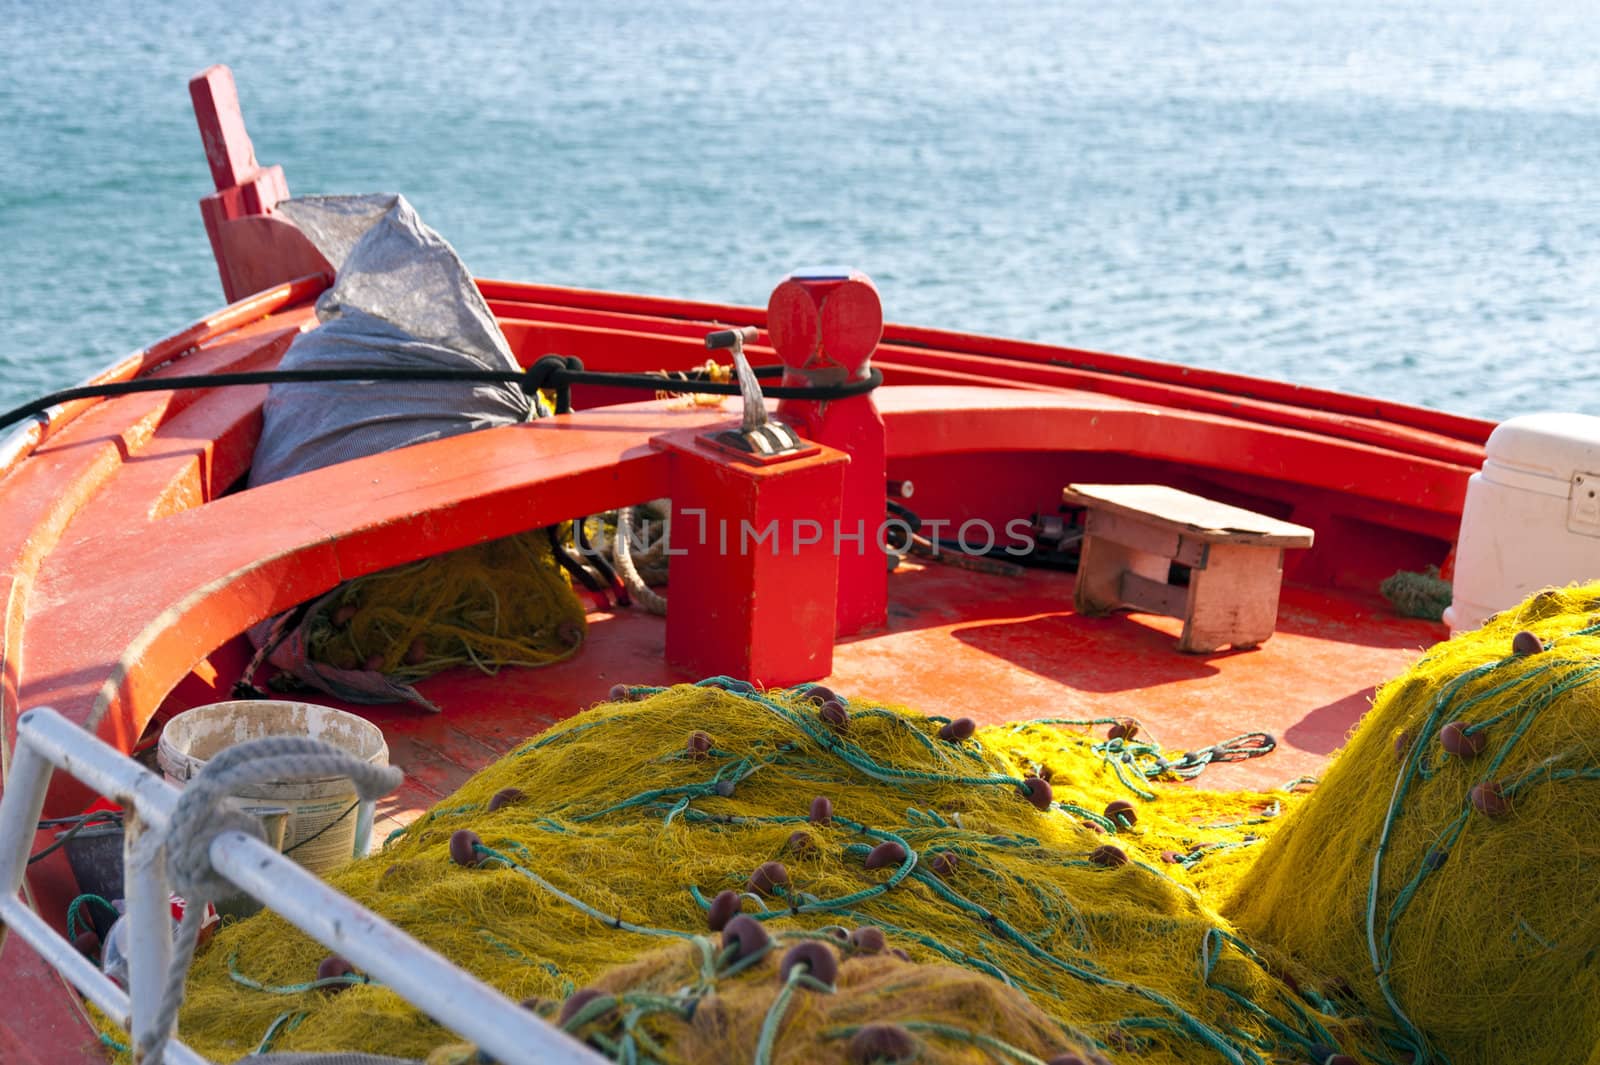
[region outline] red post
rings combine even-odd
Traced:
[[[837,636],[845,636],[885,626],[887,601],[887,560],[879,538],[885,518],[886,448],[884,423],[870,394],[840,400],[822,401],[783,400],[776,412],[807,439],[849,454],[838,527],[828,531],[838,554]],[[768,330],[772,343],[785,364],[784,385],[839,384],[869,375],[871,356],[883,334],[883,313],[877,290],[866,274],[848,268],[796,271],[777,286],[768,303]]]
[[[672,502],[670,604],[667,616],[666,655],[669,664],[695,678],[725,674],[765,686],[786,686],[819,679],[831,673],[839,563],[831,538],[831,522],[839,513],[847,456],[829,448],[804,456],[758,466],[706,445],[704,430],[667,433],[651,442],[671,454],[670,491]]]
[[[233,75],[227,66],[215,65],[192,77],[188,85],[204,149],[217,192],[201,199],[200,208],[227,299],[232,303],[258,290],[241,280],[248,271],[253,281],[263,272],[258,264],[230,264],[230,242],[225,235],[226,223],[240,218],[268,215],[277,203],[289,197],[286,180],[281,166],[262,167],[258,162],[243,119]],[[283,271],[269,271],[279,282],[299,275],[275,276]]]

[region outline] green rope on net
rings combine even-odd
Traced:
[[[476,843],[473,850],[485,859],[499,862],[535,884],[540,888],[588,916],[614,929],[655,937],[691,939],[693,934],[670,929],[657,929],[631,923],[619,917],[608,915],[557,887],[530,869],[487,845]],[[518,850],[524,849],[512,842]]]
[[[345,975],[321,978],[296,984],[286,985],[269,985],[261,983],[241,973],[237,967],[237,954],[230,954],[228,960],[228,975],[233,982],[252,990],[279,995],[294,995],[325,988],[338,987],[375,983],[368,975],[354,973]]]
[[[1573,668],[1553,684],[1544,683],[1555,664],[1528,670],[1457,702],[1457,697],[1471,683],[1488,676],[1508,664],[1521,661],[1521,656],[1513,655],[1482,664],[1455,677],[1438,693],[1419,733],[1408,748],[1398,773],[1374,853],[1366,900],[1366,928],[1370,960],[1379,990],[1421,1065],[1436,1057],[1448,1064],[1404,1010],[1392,985],[1393,938],[1397,925],[1428,876],[1442,865],[1442,856],[1457,842],[1472,813],[1469,805],[1441,832],[1438,840],[1394,898],[1380,927],[1378,917],[1380,886],[1385,858],[1396,823],[1402,814],[1411,789],[1418,780],[1428,779],[1427,753],[1447,717],[1454,719],[1481,703],[1537,681],[1544,685],[1531,695],[1514,701],[1507,709],[1465,730],[1474,735],[1519,713],[1521,718],[1487,765],[1482,779],[1492,779],[1537,719],[1557,698],[1585,684],[1600,671],[1600,663]],[[1515,784],[1543,774],[1551,767],[1538,767]]]
[[[1180,1031],[1201,1044],[1215,1050],[1233,1065],[1247,1065],[1240,1050],[1218,1032],[1160,993],[1133,983],[1117,980],[1085,967],[1065,960],[1045,950],[997,914],[963,897],[932,875],[926,872],[914,874],[917,880],[943,900],[979,918],[990,928],[1005,936],[1036,958],[1086,982],[1129,992],[1155,1003],[1172,1014],[1177,1023],[1174,1033]]]
[[[807,964],[796,964],[791,967],[782,987],[764,1017],[753,1058],[754,1065],[769,1065],[773,1048],[782,1019],[797,988],[802,987],[824,993],[834,993],[834,986],[811,977]]]
[[[273,1021],[252,1053],[252,1056],[266,1054],[280,1036],[297,1028],[309,1013],[305,1011],[288,1011],[281,1014]]]

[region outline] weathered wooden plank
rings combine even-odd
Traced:
[[[1282,551],[1240,544],[1213,544],[1206,568],[1191,572],[1184,631],[1178,645],[1183,652],[1206,653],[1229,645],[1241,649],[1256,646],[1269,638],[1275,631],[1282,575]]]
[[[1125,607],[1122,593],[1125,576],[1133,573],[1153,583],[1164,582],[1169,569],[1169,560],[1162,555],[1140,551],[1101,537],[1089,536],[1083,542],[1074,597],[1074,609],[1080,614],[1091,616],[1110,612]]]
[[[1313,530],[1165,486],[1144,484],[1122,485],[1070,484],[1063,491],[1063,500],[1069,504],[1089,507],[1096,512],[1125,516],[1157,528],[1191,536],[1209,543],[1233,543],[1300,548],[1311,547],[1314,535]]]
[[[1145,553],[1161,556],[1191,567],[1204,565],[1206,543],[1203,539],[1183,534],[1140,518],[1107,510],[1091,509],[1086,517],[1085,526],[1086,537],[1107,539]]]
[[[1122,574],[1120,584],[1120,594],[1124,604],[1141,611],[1179,618],[1185,617],[1187,610],[1188,592],[1186,588],[1171,585],[1163,581],[1155,581],[1131,571]]]

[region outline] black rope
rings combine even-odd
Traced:
[[[1242,761],[1270,754],[1276,747],[1276,740],[1272,734],[1264,732],[1251,732],[1199,749],[1185,752],[1180,759],[1162,764],[1158,761],[1160,768],[1169,769],[1181,776],[1191,779],[1199,774],[1207,765]]]
[[[886,499],[886,513],[904,523],[902,528],[886,522],[884,529],[884,538],[888,546],[897,553],[902,554],[910,553],[914,538],[920,533],[922,526],[920,517],[909,508],[893,499]]]
[[[323,826],[309,836],[283,849],[281,853],[288,855],[303,846],[312,842],[340,823],[359,806],[359,801],[352,804],[336,818]]]
[[[557,391],[557,413],[571,413],[570,387],[579,384],[681,393],[739,395],[737,382],[715,382],[694,376],[639,373],[615,373],[584,370],[581,360],[571,356],[545,355],[524,370],[459,370],[408,368],[317,369],[256,371],[141,379],[82,386],[60,390],[0,414],[0,430],[65,402],[155,391],[172,391],[283,383],[354,382],[381,381],[499,383],[515,383],[529,396],[544,388]],[[867,393],[882,384],[882,372],[873,367],[867,376],[834,386],[768,386],[763,392],[772,398],[822,401],[847,398]],[[783,367],[769,366],[756,369],[757,377],[772,377],[783,373]]]
[[[47,819],[38,823],[41,829],[70,823],[72,827],[60,835],[50,844],[27,859],[27,864],[31,865],[43,859],[69,843],[85,828],[109,825],[121,826],[123,816],[120,811],[109,811],[103,810],[68,818]]]
[[[589,569],[568,553],[565,543],[559,534],[559,526],[552,525],[546,528],[547,537],[554,556],[559,565],[575,579],[582,583],[587,590],[604,596],[609,590]]]
[[[601,552],[594,549],[589,539],[586,526],[589,518],[582,518],[574,520],[574,534],[580,557],[595,569],[610,588],[619,606],[632,606],[632,601],[625,584]]]

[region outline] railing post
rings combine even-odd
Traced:
[[[136,1049],[156,1035],[155,1026],[162,997],[162,990],[171,964],[173,943],[170,894],[163,853],[142,854],[141,840],[149,830],[136,808],[128,808],[124,816],[124,887],[127,910],[126,914],[129,987],[132,1004],[132,1044]]]
[[[0,846],[0,892],[6,899],[15,896],[20,889],[26,871],[30,845],[35,838],[52,769],[51,763],[26,740],[25,730],[32,713],[24,713],[18,721],[17,741],[3,793],[0,797],[0,842],[15,841],[10,847]]]

